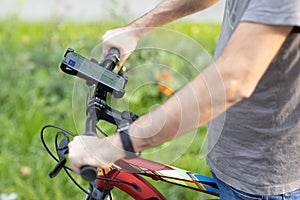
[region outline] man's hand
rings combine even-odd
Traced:
[[[111,166],[114,162],[124,157],[125,157],[125,152],[122,147],[120,140],[119,134],[115,134],[111,136],[103,139],[97,137],[91,136],[76,136],[73,141],[70,142],[68,146],[69,148],[69,158],[72,170],[76,173],[80,175],[80,168],[86,165],[98,167],[103,168],[107,168]]]
[[[139,40],[137,36],[138,29],[133,29],[130,27],[122,27],[120,28],[119,28],[107,31],[102,37],[103,47],[103,56],[104,58],[107,54],[109,49],[115,47],[113,48],[117,48],[120,52],[120,60],[118,64],[118,65],[122,65],[128,57],[135,49],[137,45],[138,40]]]
[[[103,46],[103,58],[107,55],[109,49],[113,47],[119,49],[121,55],[120,62],[117,64],[121,66],[128,57],[135,49],[139,40],[148,33],[155,28],[163,25],[183,17],[197,12],[205,9],[213,5],[220,0],[184,0],[186,1],[178,0],[164,0],[158,5],[153,9],[133,22],[126,26],[115,29],[108,31],[104,34],[102,38]]]

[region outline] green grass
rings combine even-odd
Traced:
[[[1,139],[0,146],[0,193],[18,193],[18,200],[53,199],[82,199],[83,193],[74,186],[62,172],[54,179],[49,179],[48,172],[54,167],[55,163],[47,154],[41,144],[39,133],[44,124],[56,124],[76,132],[82,118],[76,119],[76,110],[72,105],[72,97],[74,86],[74,78],[63,73],[57,68],[67,47],[72,47],[84,56],[90,53],[100,42],[101,35],[107,30],[120,25],[121,24],[100,22],[96,23],[63,23],[55,22],[33,23],[23,22],[13,19],[0,21],[0,73],[1,79],[0,108],[1,112],[0,119],[0,135]],[[135,85],[143,81],[143,75],[139,74],[140,80],[133,71],[127,90],[131,95],[126,99],[130,101],[129,108],[140,115],[159,104],[168,98],[156,88],[158,83],[162,82],[176,90],[182,86],[184,82],[176,83],[176,74],[184,75],[187,80],[195,75],[196,71],[185,69],[188,62],[175,55],[169,55],[165,52],[149,51],[140,51],[131,56],[127,63],[133,70],[136,66],[151,62],[162,62],[166,65],[171,66],[174,77],[171,82],[158,80],[154,77],[161,69],[155,69],[151,79],[155,82],[137,90]],[[212,24],[175,23],[164,27],[169,30],[178,31],[198,42],[212,55],[221,26]],[[209,174],[207,167],[199,166],[206,165],[204,161],[198,159],[199,151],[205,132],[205,128],[199,130],[191,145],[187,149],[182,157],[169,164],[185,169],[202,173]],[[199,199],[204,196],[199,193],[165,184],[155,183],[169,199]],[[53,144],[53,136],[47,135],[49,144]],[[22,170],[25,166],[32,170],[28,174]],[[78,104],[84,104],[84,98],[78,97]],[[114,195],[119,195],[117,190]]]

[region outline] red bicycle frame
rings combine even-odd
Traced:
[[[170,166],[148,160],[140,158],[136,158],[128,160],[123,159],[116,162],[117,167],[113,167],[107,170],[106,171],[105,176],[101,169],[99,170],[98,177],[96,184],[99,188],[106,190],[111,190],[114,186],[125,192],[129,195],[135,199],[140,200],[144,199],[153,200],[161,200],[166,199],[163,195],[146,180],[141,176],[146,176],[151,178],[154,180],[166,182],[198,191],[209,194],[215,196],[219,196],[218,192],[218,188],[216,184],[213,179],[205,176]],[[134,185],[125,184],[121,182],[115,181],[116,180],[125,181],[133,184]],[[113,181],[106,181],[111,180]]]

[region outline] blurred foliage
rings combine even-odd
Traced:
[[[39,133],[44,124],[57,124],[75,132],[77,126],[72,114],[72,98],[74,83],[74,78],[66,75],[60,71],[58,66],[67,47],[72,47],[83,55],[87,55],[101,42],[101,36],[105,31],[120,25],[118,24],[104,22],[90,23],[54,22],[43,22],[35,23],[23,22],[16,19],[0,20],[0,74],[1,80],[0,107],[1,113],[0,118],[1,136],[0,155],[0,191],[7,194],[17,192],[19,200],[52,199],[82,199],[83,193],[72,184],[62,172],[52,181],[47,174],[53,167],[55,163],[46,153],[41,144]],[[161,53],[160,57],[174,67],[171,69],[164,67],[162,71],[156,70],[152,77],[154,84],[145,85],[135,92],[130,91],[134,84],[139,84],[139,80],[132,82],[132,86],[128,85],[128,90],[132,95],[126,100],[131,101],[129,108],[140,114],[147,112],[152,106],[161,103],[167,99],[170,92],[159,89],[158,85],[169,87],[173,92],[181,87],[183,82],[178,85],[167,81],[176,79],[176,74],[184,74],[189,80],[195,73],[189,75],[190,71],[184,72],[184,67],[177,68],[177,60],[168,61],[168,55]],[[184,33],[199,43],[212,55],[220,28],[218,24],[175,23],[166,26],[166,28]],[[207,167],[195,166],[194,161],[199,155],[199,140],[203,139],[205,128],[199,130],[191,145],[181,158],[177,160],[174,164],[180,168],[193,170],[199,172],[209,174]],[[174,186],[164,184],[154,183],[171,199],[200,199],[204,195]],[[137,66],[147,62],[152,57],[157,57],[157,52],[139,51],[128,60],[128,65]],[[48,135],[49,142],[52,146],[54,135]],[[132,76],[137,76],[133,69]],[[143,80],[144,75],[138,74]],[[204,166],[206,161],[201,161]]]

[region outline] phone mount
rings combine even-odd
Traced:
[[[119,60],[119,51],[116,49],[110,50],[108,54],[103,61],[99,62],[95,59],[90,60],[76,53],[73,48],[68,48],[64,55],[64,58],[60,66],[61,70],[66,73],[72,75],[77,76],[86,80],[90,85],[94,84],[103,91],[111,93],[115,98],[121,98],[125,93],[125,86],[128,80],[128,79],[124,74],[124,69],[122,66],[118,72],[114,72],[113,70],[117,64]]]

